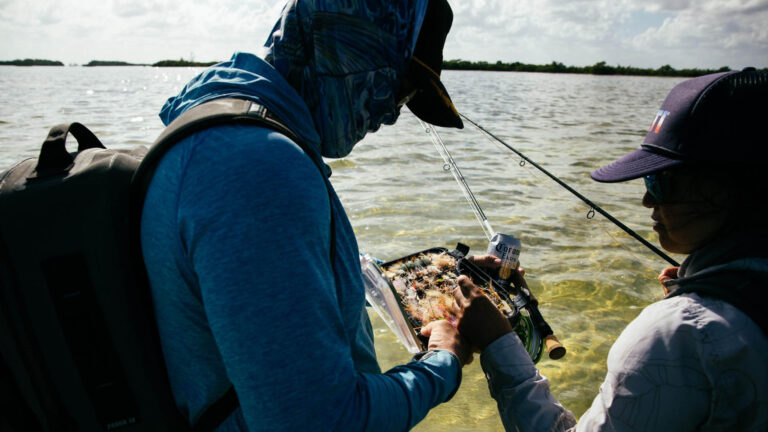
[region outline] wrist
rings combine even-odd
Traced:
[[[461,360],[459,356],[453,351],[449,349],[441,348],[431,348],[427,350],[417,353],[412,357],[412,361],[424,361],[428,359],[437,355],[441,352],[447,353],[454,357],[459,364],[461,364]]]
[[[489,345],[482,353],[480,357],[481,366],[488,381],[491,394],[494,398],[498,398],[503,390],[516,387],[521,383],[535,377],[538,373],[531,359],[517,335],[513,332],[501,337]]]
[[[508,328],[502,330],[489,335],[478,343],[477,349],[478,347],[482,353],[487,347],[503,337],[504,336],[510,333],[513,333],[513,329],[509,325]]]
[[[417,353],[412,357],[412,361],[423,361],[437,354],[438,350],[436,349],[430,349],[428,350],[422,351]]]
[[[444,349],[430,349],[413,355],[412,362],[421,363],[420,368],[423,367],[442,377],[440,381],[445,384],[445,397],[440,402],[445,402],[451,399],[457,391],[460,385],[462,378],[462,364],[459,358],[454,352]]]

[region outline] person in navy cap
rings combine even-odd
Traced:
[[[768,303],[768,224],[766,220],[768,181],[768,73],[749,68],[742,71],[713,74],[687,80],[673,88],[652,121],[642,148],[590,174],[599,182],[619,182],[643,178],[647,189],[641,205],[652,210],[651,218],[663,249],[687,256],[680,267],[665,269],[660,276],[666,298],[649,306],[627,326],[608,353],[606,377],[592,405],[577,421],[550,393],[548,381],[540,375],[508,323],[471,281],[462,277],[455,295],[463,312],[457,328],[481,354],[481,362],[506,429],[525,431],[554,431],[565,430],[768,431],[768,314],[764,310]],[[525,283],[520,273],[518,283]]]

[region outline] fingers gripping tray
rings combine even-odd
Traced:
[[[458,311],[452,291],[458,287],[457,278],[463,274],[469,276],[494,304],[507,318],[524,341],[532,329],[529,322],[520,319],[521,315],[510,298],[509,294],[496,284],[488,274],[466,258],[469,248],[460,242],[454,250],[438,247],[427,249],[377,265],[373,259],[366,255],[360,257],[368,302],[403,344],[409,352],[414,353],[427,349],[427,339],[420,335],[421,328],[433,321],[446,320],[455,326],[458,320]]]

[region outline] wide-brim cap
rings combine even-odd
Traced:
[[[452,24],[453,14],[447,0],[430,0],[427,9],[408,70],[408,78],[419,92],[405,105],[420,119],[433,125],[445,127],[463,128],[463,123],[440,77],[442,67],[444,43]]]

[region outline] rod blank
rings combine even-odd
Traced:
[[[483,211],[472,192],[461,171],[436,130],[431,126],[419,119],[419,121],[429,135],[436,149],[443,159],[447,166],[446,170],[450,170],[461,189],[464,196],[470,205],[488,240],[492,239],[495,233]]]
[[[459,115],[478,129],[510,150],[526,161],[588,205],[590,208],[599,213],[656,254],[674,266],[679,266],[679,263],[643,238],[631,229],[580,193],[552,174],[522,153],[504,141],[463,114]]]

